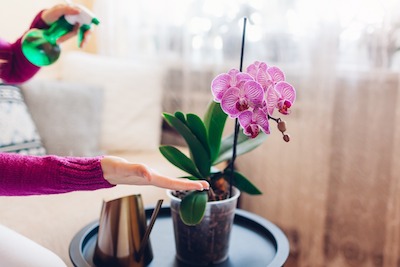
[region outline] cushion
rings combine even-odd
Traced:
[[[57,81],[48,81],[36,80],[27,83],[21,87],[24,97],[48,154],[52,154],[62,156],[95,156],[101,154],[100,144],[101,116],[103,100],[103,91],[101,87],[76,83],[72,83]]]
[[[138,64],[132,61],[75,51],[64,54],[61,58],[60,65],[60,76],[62,80],[85,83],[89,84],[100,85],[104,87],[104,109],[102,115],[102,122],[101,149],[108,151],[137,151],[156,150],[160,142],[161,130],[161,122],[162,74],[159,68],[153,64]]]
[[[28,110],[21,93],[18,87],[0,84],[0,152],[10,152],[23,154],[40,155],[47,154],[43,146],[35,124]]]

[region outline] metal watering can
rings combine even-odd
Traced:
[[[150,219],[149,226],[147,223],[145,211],[141,195],[137,194],[103,202],[99,224],[98,236],[94,254],[93,261],[97,266],[102,267],[110,266],[117,267],[140,267],[148,265],[153,260],[153,254],[149,238],[153,226],[162,204],[163,200],[158,200],[157,204]]]

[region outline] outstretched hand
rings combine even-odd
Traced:
[[[203,180],[196,181],[182,178],[171,178],[159,174],[150,168],[143,164],[139,164],[131,163],[126,160],[125,159],[113,156],[105,156],[101,161],[102,168],[104,177],[109,183],[114,184],[145,185],[152,185],[158,187],[174,190],[200,190],[200,191],[209,189],[209,184]]]

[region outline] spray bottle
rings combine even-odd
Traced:
[[[46,66],[52,64],[59,58],[61,51],[60,47],[57,43],[57,40],[62,36],[74,29],[74,25],[79,24],[78,39],[78,46],[81,47],[84,37],[86,31],[90,30],[92,24],[97,25],[99,24],[99,20],[95,17],[93,13],[83,6],[81,5],[73,4],[76,6],[82,11],[78,14],[74,15],[66,15],[61,17],[56,21],[47,29],[32,29],[25,34],[22,40],[22,51],[26,58],[33,64],[39,66]]]

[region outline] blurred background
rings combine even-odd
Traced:
[[[292,142],[284,143],[278,130],[272,124],[272,134],[262,146],[238,160],[237,167],[258,185],[265,194],[256,197],[242,196],[241,207],[261,215],[281,227],[290,239],[291,252],[287,266],[339,266],[400,266],[400,2],[393,0],[242,0],[172,0],[168,1],[108,0],[75,1],[92,8],[101,21],[84,50],[89,53],[128,59],[139,62],[155,64],[164,69],[163,86],[163,110],[169,112],[177,110],[202,114],[210,98],[210,83],[215,74],[239,67],[241,38],[243,17],[248,17],[244,67],[258,59],[285,70],[287,80],[297,89],[298,97],[287,120]],[[57,3],[53,1],[0,0],[0,32],[2,37],[11,41],[21,35],[27,28],[37,11]],[[57,63],[39,74],[43,77],[50,76]],[[71,41],[64,45],[64,50],[76,50],[76,43]]]

